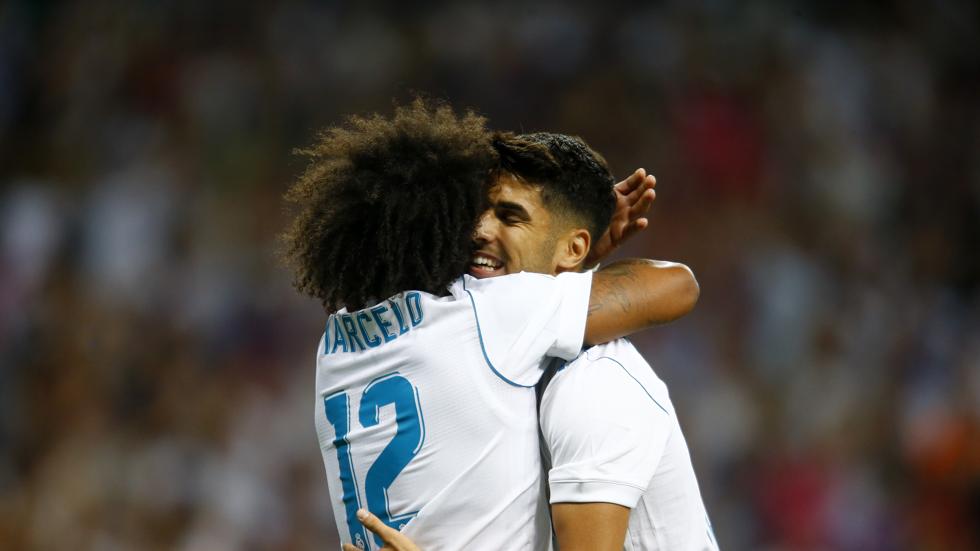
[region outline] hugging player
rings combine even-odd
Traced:
[[[486,280],[463,275],[472,262],[472,237],[487,206],[490,179],[501,173],[501,154],[480,117],[418,102],[397,109],[394,117],[353,118],[347,126],[330,130],[309,151],[311,165],[287,195],[300,209],[285,238],[299,289],[321,300],[329,314],[317,352],[315,419],[333,507],[342,541],[363,548],[381,547],[381,538],[371,538],[355,516],[359,508],[369,509],[385,526],[401,530],[426,549],[548,549],[550,530],[543,496],[534,387],[552,358],[574,359],[584,343],[604,342],[682,314],[661,289],[679,289],[692,280],[689,272],[649,261],[615,262],[599,272],[567,273],[555,276],[524,272]]]

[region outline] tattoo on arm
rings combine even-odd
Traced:
[[[626,335],[651,326],[671,321],[688,313],[697,301],[700,289],[689,268],[675,263],[655,260],[635,259],[626,259],[607,265],[593,276],[592,290],[587,315],[587,337],[593,342],[602,342],[609,336]]]
[[[603,275],[592,282],[597,291],[594,296],[596,300],[589,305],[588,315],[591,316],[607,309],[615,309],[621,313],[628,313],[634,305],[630,294],[631,288],[635,287],[639,277],[636,272],[640,266],[647,266],[648,262],[637,259],[627,259],[609,265],[598,272]]]

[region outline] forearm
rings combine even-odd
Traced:
[[[624,545],[630,509],[619,505],[607,503],[558,503],[552,505],[552,513],[555,531],[561,551],[621,551]]]
[[[590,345],[610,341],[636,332],[654,325],[672,321],[690,312],[696,303],[699,295],[699,287],[691,270],[685,265],[671,262],[641,259],[625,259],[607,265],[594,274],[585,335],[585,343]]]

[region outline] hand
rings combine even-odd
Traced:
[[[591,268],[618,248],[623,242],[648,226],[649,222],[645,216],[656,198],[655,188],[656,182],[655,177],[646,173],[645,169],[640,168],[624,180],[615,185],[616,206],[608,230],[593,243],[585,262],[585,267]]]
[[[357,511],[357,519],[369,530],[380,537],[385,544],[381,551],[421,551],[407,536],[385,524],[374,515],[363,509],[361,509]],[[351,544],[343,543],[343,551],[362,551],[361,549]]]

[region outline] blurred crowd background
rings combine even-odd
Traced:
[[[689,263],[703,286],[700,304],[687,318],[634,339],[672,391],[721,548],[732,550],[963,550],[980,548],[980,6],[968,0],[877,3],[688,1],[572,3],[488,2],[231,2],[103,0],[64,2],[0,2],[0,549],[332,549],[338,546],[313,426],[314,351],[324,317],[316,303],[296,295],[275,254],[285,219],[281,194],[304,167],[292,149],[309,144],[319,129],[352,113],[391,112],[392,100],[420,92],[483,112],[495,128],[578,133],[605,155],[619,177],[642,165],[659,177],[651,228],[627,252]]]

